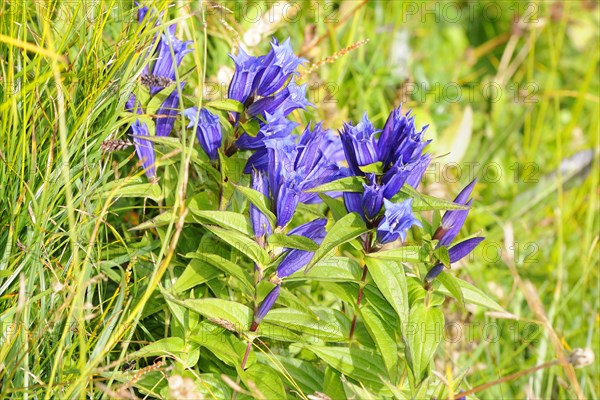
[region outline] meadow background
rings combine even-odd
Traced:
[[[567,355],[574,348],[590,348],[600,356],[598,166],[599,132],[599,8],[595,1],[474,1],[440,2],[354,0],[337,2],[160,2],[153,5],[178,23],[178,37],[194,41],[195,52],[183,62],[189,98],[218,99],[224,96],[234,67],[227,55],[241,41],[254,55],[266,52],[271,37],[290,38],[294,49],[313,64],[330,56],[320,67],[302,74],[315,107],[297,121],[320,120],[337,131],[345,120],[358,120],[366,110],[372,122],[382,125],[393,105],[412,109],[418,125],[431,124],[427,134],[437,157],[425,176],[424,192],[449,199],[474,177],[479,178],[466,230],[486,236],[486,241],[453,273],[481,288],[507,311],[498,312],[470,306],[464,311],[451,301],[445,307],[447,334],[436,354],[434,370],[442,382],[462,376],[474,387]],[[122,109],[144,63],[143,43],[150,41],[148,32],[139,34],[133,1],[3,1],[0,10],[0,388],[2,398],[115,397],[109,388],[115,381],[125,385],[125,393],[154,368],[159,370],[157,381],[178,371],[153,362],[132,364],[131,369],[147,368],[139,376],[125,374],[123,363],[140,346],[168,336],[170,317],[156,288],[159,282],[176,278],[177,255],[185,250],[186,237],[171,224],[166,233],[130,229],[158,214],[161,199],[177,196],[147,185],[147,202],[121,191],[118,196],[111,182],[126,176],[139,176],[140,184],[146,181],[131,148],[108,155],[99,149],[105,139],[126,138]],[[477,395],[484,399],[600,397],[600,367],[597,361],[578,371],[558,365],[493,386]],[[175,151],[162,157],[164,164],[181,156]],[[181,186],[182,177],[175,172],[166,178]],[[175,202],[173,215],[184,211],[186,204]]]

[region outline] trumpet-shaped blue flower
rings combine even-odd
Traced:
[[[250,219],[256,239],[264,240],[264,238],[272,233],[272,228],[270,223],[266,216],[256,207],[252,203],[250,206]],[[268,198],[269,196],[269,190],[267,178],[264,172],[255,170],[252,174],[251,185],[252,189],[253,189],[264,195]]]
[[[403,185],[408,184],[414,187],[418,185],[431,159],[430,155],[421,153],[430,141],[423,141],[423,135],[427,127],[417,132],[414,123],[414,117],[410,117],[408,113],[403,115],[398,107],[390,114],[382,131],[377,130],[368,119],[366,113],[357,125],[346,124],[340,133],[343,146],[350,173],[357,176],[365,176],[368,182],[363,193],[350,193],[344,194],[346,208],[351,212],[358,212],[368,220],[373,220],[381,208],[383,198],[390,199],[400,191]],[[364,172],[360,168],[373,163],[380,163],[378,173]]]
[[[408,199],[396,204],[386,199],[384,200],[385,210],[384,216],[377,229],[377,238],[379,243],[384,244],[397,240],[399,237],[404,242],[406,238],[406,231],[413,225],[422,226],[419,220],[415,219],[412,209],[412,199]]]
[[[250,56],[240,47],[237,56],[230,55],[235,65],[235,71],[229,86],[228,93],[229,98],[240,102],[247,105],[248,100],[252,101],[256,90],[255,79],[257,74],[262,71],[261,61],[258,57]]]
[[[296,249],[290,249],[287,253],[277,268],[276,273],[278,278],[284,278],[296,272],[308,264],[315,252]],[[297,235],[306,237],[320,244],[326,235],[326,231],[325,228],[327,221],[326,219],[318,219],[302,225],[290,231],[287,235]]]
[[[146,123],[136,120],[131,126],[131,130],[133,134],[133,141],[138,158],[141,160],[143,167],[148,178],[153,181],[156,179],[155,154],[153,142],[142,138],[144,136],[150,136],[149,130]]]
[[[202,109],[198,112],[196,107],[185,109],[184,114],[190,121],[188,128],[191,128],[195,125],[197,125],[197,130],[196,132],[199,143],[211,160],[215,160],[218,159],[218,149],[221,145],[222,138],[221,125],[218,117],[210,112],[206,109]]]
[[[466,256],[471,253],[480,242],[485,239],[482,237],[474,237],[460,242],[453,246],[448,249],[449,259],[450,257],[450,263],[454,263],[458,261]],[[425,278],[425,282],[429,283],[433,281],[442,271],[444,267],[443,263],[439,263],[430,269]]]
[[[438,247],[443,246],[448,246],[459,233],[469,213],[470,209],[466,209],[464,210],[447,210],[444,214],[440,225],[434,234],[433,239],[439,240]],[[455,203],[463,205],[470,206],[473,201],[469,199],[477,179],[475,179],[463,189],[454,200]]]
[[[193,50],[189,47],[192,41],[182,41],[176,38],[174,34],[174,30],[175,26],[173,25],[173,29],[167,29],[167,33],[163,34],[159,43],[156,56],[156,60],[149,72],[149,74],[159,77],[166,78],[172,81],[176,80],[176,69],[181,63],[184,56]],[[154,86],[150,88],[150,94],[154,95],[162,90],[163,86]]]
[[[278,284],[270,291],[262,302],[259,308],[255,313],[254,320],[251,326],[250,331],[256,331],[260,323],[271,309],[279,296],[281,288],[281,285]]]
[[[284,116],[288,115],[293,111],[297,109],[306,109],[307,106],[313,105],[307,100],[306,95],[307,84],[299,86],[296,83],[294,78],[292,77],[288,85],[278,92],[271,96],[261,98],[253,103],[248,108],[248,114],[253,117],[261,115],[278,113],[279,112]]]
[[[255,83],[257,94],[264,97],[269,96],[281,89],[284,85],[292,76],[300,64],[307,61],[296,56],[292,50],[289,37],[281,45],[274,37],[271,45],[271,49],[268,54],[261,59],[262,70],[257,74]]]
[[[345,153],[351,172],[356,175],[365,175],[359,168],[378,161],[378,144],[375,136],[379,131],[375,129],[369,120],[365,112],[361,122],[354,126],[350,124],[345,124],[340,134]]]

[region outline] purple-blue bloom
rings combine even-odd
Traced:
[[[161,136],[165,137],[169,135],[174,125],[175,121],[175,117],[178,112],[177,106],[179,102],[178,90],[173,90],[165,100],[161,106],[158,111],[159,116],[156,121],[156,136]],[[181,85],[181,89],[183,89],[184,84],[182,81]]]
[[[445,212],[440,225],[434,234],[433,239],[439,240],[437,247],[444,246],[448,246],[458,234],[464,223],[470,210],[469,208],[464,210],[449,210]],[[475,179],[463,189],[454,200],[455,203],[463,205],[470,206],[473,201],[468,199],[471,194],[477,179]]]
[[[325,157],[324,148],[330,144],[321,124],[316,124],[312,130],[309,123],[297,142],[298,137],[288,134],[282,135],[280,130],[266,137],[264,135],[262,142],[265,148],[255,152],[249,159],[244,172],[248,173],[254,169],[267,172],[271,197],[273,201],[278,227],[283,227],[290,221],[299,202],[310,202],[318,198],[314,193],[305,193],[310,189],[339,178],[339,167]],[[254,138],[244,138],[244,145],[250,144],[254,146]],[[284,122],[282,126],[287,126]],[[284,131],[289,129],[285,127]]]
[[[361,122],[354,126],[350,124],[345,123],[340,135],[349,167],[352,173],[360,176],[364,174],[359,167],[368,165],[378,161],[378,145],[375,136],[379,131],[375,129],[369,120],[365,112]]]
[[[202,148],[212,161],[218,159],[218,149],[221,145],[222,138],[221,125],[218,117],[210,112],[206,109],[200,109],[199,113],[196,107],[185,109],[184,114],[190,121],[188,128],[191,128],[195,125],[197,125],[197,137]]]
[[[460,242],[453,246],[448,249],[450,263],[454,263],[458,261],[466,256],[471,253],[480,242],[484,240],[484,237],[474,237]],[[429,283],[431,282],[440,274],[444,267],[443,263],[439,263],[430,269],[425,278],[425,281]]]
[[[277,268],[276,272],[278,278],[284,278],[296,272],[305,266],[310,261],[314,254],[314,252],[307,251],[296,249],[290,249],[284,257],[282,261]],[[287,235],[297,235],[307,237],[320,245],[326,234],[325,228],[327,221],[326,219],[317,219],[302,225],[290,231]]]
[[[282,285],[278,284],[269,292],[261,304],[259,308],[255,313],[254,320],[251,326],[250,331],[255,331],[260,323],[271,309],[275,303],[280,293],[281,286]]]
[[[167,33],[162,35],[161,39],[158,46],[156,60],[149,73],[151,75],[167,78],[173,81],[176,79],[176,69],[181,63],[184,56],[193,50],[187,46],[190,46],[192,42],[188,41],[183,42],[175,37],[174,32],[174,25],[172,25],[171,29],[167,29]],[[150,94],[154,95],[162,90],[163,87],[158,86],[150,88]]]
[[[133,140],[138,158],[142,161],[142,165],[148,178],[153,181],[156,179],[155,158],[155,154],[153,142],[139,137],[137,136],[150,136],[146,123],[137,120],[131,125],[131,129],[134,136]]]
[[[284,88],[271,96],[261,98],[253,103],[248,108],[248,114],[253,117],[268,114],[273,114],[279,112],[284,116],[288,115],[293,111],[297,109],[306,109],[307,106],[313,105],[307,100],[306,95],[307,84],[299,86],[296,83],[294,78],[292,76],[290,83]]]
[[[257,94],[264,97],[269,96],[281,89],[284,85],[292,76],[300,64],[307,60],[297,57],[294,53],[291,47],[290,38],[286,39],[281,45],[274,37],[271,46],[271,51],[261,59],[261,65],[262,69],[257,75],[255,79],[255,83]]]
[[[257,239],[264,241],[265,236],[269,236],[272,232],[272,228],[270,223],[266,216],[256,207],[252,203],[250,206],[250,217],[253,230]],[[255,170],[252,174],[251,187],[255,190],[269,198],[269,190],[267,178],[264,172]]]
[[[379,243],[383,244],[391,242],[396,240],[400,237],[403,243],[405,241],[407,230],[413,225],[422,226],[419,220],[415,218],[412,209],[412,199],[408,199],[396,204],[384,198],[385,211],[384,216],[377,229],[377,238]]]
[[[256,75],[261,71],[261,63],[258,57],[248,55],[240,46],[237,56],[231,55],[230,56],[235,65],[235,71],[229,86],[228,93],[229,98],[240,102],[247,105],[248,100],[252,101],[256,90],[256,87],[254,83]]]

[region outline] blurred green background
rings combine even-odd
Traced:
[[[327,127],[339,130],[343,121],[358,120],[364,112],[380,127],[394,105],[412,109],[419,127],[428,123],[429,151],[436,155],[421,190],[449,199],[474,177],[479,179],[466,229],[487,237],[471,259],[455,269],[454,273],[478,286],[504,307],[507,313],[486,313],[480,309],[461,310],[450,302],[445,311],[449,332],[437,354],[434,369],[441,378],[465,374],[473,387],[552,360],[576,347],[590,348],[600,355],[598,167],[599,131],[599,9],[596,1],[353,1],[334,2],[206,2],[207,57],[200,50],[183,62],[182,72],[206,64],[206,84],[194,94],[209,99],[223,96],[234,65],[227,55],[241,42],[253,55],[266,52],[271,35],[281,39],[291,37],[293,47],[308,60],[307,67],[329,57],[320,67],[302,73],[315,109],[293,116],[300,121],[324,120]],[[100,2],[3,2],[0,23],[0,69],[2,81],[0,112],[0,288],[2,323],[25,323],[9,340],[5,336],[0,348],[0,376],[17,386],[45,390],[35,377],[48,381],[54,377],[41,374],[60,358],[55,342],[45,338],[44,326],[57,323],[68,341],[60,345],[72,353],[78,340],[77,323],[67,336],[68,322],[85,311],[85,292],[63,292],[61,262],[66,263],[66,278],[93,279],[77,261],[91,250],[103,251],[110,234],[96,236],[94,215],[99,214],[104,203],[92,196],[106,175],[128,164],[126,158],[109,163],[96,151],[100,143],[123,129],[118,117],[128,93],[112,66],[131,75],[140,59],[135,46],[147,38],[136,36],[132,1]],[[565,393],[592,398],[600,397],[600,368],[598,362],[575,372],[557,365],[481,392],[481,398],[552,398]],[[178,2],[167,11],[179,23],[178,34],[203,49],[200,2]],[[110,239],[135,249],[147,245],[129,243],[127,229],[143,217],[133,211],[123,219],[112,217]],[[190,74],[187,87],[199,88],[199,74]],[[17,397],[29,391],[12,389],[3,394]],[[70,60],[67,67],[57,66],[61,55]],[[128,308],[129,298],[113,300]],[[102,340],[90,332],[89,343]],[[157,3],[157,9],[167,10],[167,3]],[[60,72],[64,86],[54,83]],[[19,299],[26,293],[27,307]]]

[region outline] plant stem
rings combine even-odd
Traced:
[[[366,263],[363,266],[363,273],[361,279],[361,281],[357,298],[357,311],[360,306],[362,301],[364,290],[365,283],[368,270]],[[371,251],[372,234],[370,233],[366,236],[366,240],[363,242],[363,246],[365,254],[369,254]],[[351,341],[353,337],[355,329],[357,318],[357,314],[355,311],[353,318],[350,329],[349,336],[349,341]]]
[[[559,360],[552,360],[537,366],[508,375],[492,382],[489,382],[466,391],[458,393],[455,397],[465,397],[465,396],[480,392],[484,390],[504,382],[511,381],[525,375],[527,375],[542,369],[548,368],[560,364]]]

